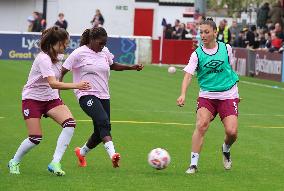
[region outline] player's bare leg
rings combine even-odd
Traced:
[[[213,118],[212,114],[211,113],[208,109],[201,107],[203,108],[198,109],[197,114],[196,127],[192,136],[192,144],[191,161],[190,166],[186,172],[186,173],[191,174],[193,174],[197,172],[197,168],[199,156],[199,154],[201,151],[204,139],[205,134],[207,131],[209,127],[210,122]]]
[[[226,117],[222,120],[225,130],[225,135],[224,144],[222,145],[223,161],[224,168],[227,170],[231,169],[232,165],[232,161],[231,156],[230,149],[232,145],[237,139],[237,133],[238,125],[237,116],[233,115],[231,115]]]

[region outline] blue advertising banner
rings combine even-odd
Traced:
[[[136,41],[135,39],[125,38],[117,38],[109,37],[108,40],[107,45],[106,45],[111,53],[115,56],[114,61],[121,63],[130,64],[134,64],[135,62],[136,43]]]
[[[24,60],[33,60],[39,51],[39,44],[40,34],[6,34],[0,33],[0,59]],[[135,64],[136,41],[135,39],[125,38],[120,38],[109,37],[108,39],[107,46],[111,53],[115,56],[113,61],[126,64]],[[70,35],[70,42],[68,47],[66,51],[66,57],[75,49],[79,47],[80,40],[80,36]]]

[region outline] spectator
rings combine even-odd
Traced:
[[[228,25],[228,21],[225,19],[223,19],[225,26],[226,28]]]
[[[63,13],[59,13],[58,18],[58,19],[55,23],[55,25],[61,28],[65,28],[63,29],[67,30],[68,24],[64,17],[64,14]]]
[[[103,26],[104,22],[104,18],[101,13],[99,9],[98,10],[97,8],[96,13],[93,18],[91,22],[91,23],[93,26],[94,27],[99,27]]]
[[[235,20],[233,20],[232,23],[232,25],[229,29],[232,37],[232,41],[237,38],[240,31],[238,27],[237,21]]]
[[[42,30],[41,23],[40,13],[35,11],[34,13],[33,11],[33,15],[34,19],[32,27],[31,32],[40,32]]]
[[[240,31],[238,35],[234,41],[233,42],[233,47],[237,47],[244,48],[246,47],[246,43],[245,42],[246,38],[245,34],[246,36],[245,32],[247,31],[243,30],[241,31]]]
[[[175,20],[175,25],[173,27],[173,31],[178,31],[180,28],[180,20],[178,19]]]
[[[259,48],[263,49],[263,47],[264,49],[266,44],[266,40],[265,36],[266,34],[262,29],[259,33]]]
[[[226,25],[226,23],[223,19],[222,21],[220,21],[219,27],[217,29],[218,34],[217,35],[217,40],[225,43],[230,43],[231,39],[231,35],[230,31]]]
[[[266,24],[268,32],[269,31],[271,31],[275,29],[275,25],[273,23],[269,18]]]
[[[186,40],[187,39],[186,36],[188,33],[188,32],[184,23],[181,23],[180,26],[180,33],[176,34],[178,35],[178,39],[181,40]]]
[[[266,2],[266,4],[265,2],[257,12],[257,26],[261,28],[267,28],[266,23],[268,19],[269,9],[270,11],[269,5],[270,4]]]
[[[45,30],[47,25],[46,20],[46,19],[42,17],[42,14],[40,14],[40,19],[41,31]]]
[[[278,35],[277,36],[275,32],[271,32],[271,49],[270,47],[269,52],[271,52],[278,51],[282,46],[282,40]]]
[[[34,17],[33,16],[29,16],[27,19],[28,23],[28,32],[32,32],[33,25],[34,19]]]
[[[197,29],[195,24],[193,23],[191,24],[189,24],[188,27],[189,31],[188,29],[189,34],[193,35],[191,36],[196,36],[197,34]]]
[[[172,32],[173,32],[171,24],[167,24],[165,28],[165,39],[172,39]]]
[[[173,29],[172,38],[175,39],[179,39],[179,38],[181,35],[182,31],[180,27],[180,21],[181,20],[177,19],[175,20],[175,24],[172,29]]]
[[[251,27],[249,31],[248,31],[246,35],[247,45],[249,48],[253,48],[254,49],[258,47],[258,45],[256,41],[256,37],[258,36],[256,32],[256,26],[254,25],[252,26]]]
[[[280,1],[278,1],[274,4],[273,4],[272,8],[269,13],[269,16],[274,26],[276,23],[280,23],[281,25],[282,26],[283,26],[282,19],[282,18],[284,15],[284,11]]]
[[[276,34],[276,36],[277,36],[284,41],[284,34],[281,26],[280,23],[276,23],[275,26],[275,30],[274,30]]]
[[[266,38],[265,48],[267,49],[271,48],[271,34],[272,33],[268,32],[266,33],[265,34],[265,40]]]

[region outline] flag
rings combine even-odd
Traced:
[[[161,25],[165,27],[167,24],[165,17],[164,19],[163,17]]]

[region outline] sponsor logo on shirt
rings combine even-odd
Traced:
[[[218,70],[217,68],[219,68],[224,62],[225,61],[217,60],[211,60],[211,61],[205,64],[204,67],[212,69],[206,73],[208,74],[215,73],[217,73],[223,72],[223,69]]]

